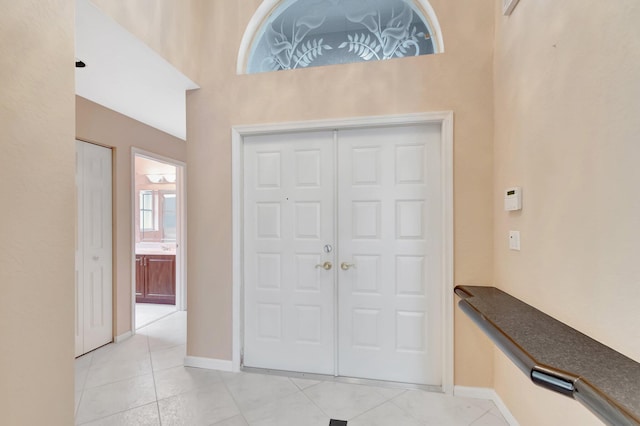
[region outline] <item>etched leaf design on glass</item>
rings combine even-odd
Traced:
[[[284,30],[276,31],[271,24],[267,29],[265,36],[270,49],[270,57],[279,68],[284,69],[290,69],[291,57],[290,52],[292,48],[292,45],[283,31]]]
[[[348,41],[339,45],[339,48],[349,47],[349,52],[353,52],[363,59],[366,60],[370,60],[374,57],[379,60],[380,58],[378,54],[382,46],[376,42],[378,41],[372,39],[371,35],[367,35],[363,33],[361,34],[351,35],[347,35]]]
[[[312,10],[310,14],[299,19],[295,23],[295,29],[294,43],[299,43],[308,35],[311,30],[318,28],[325,22],[326,16],[322,14],[322,10],[321,10],[316,7]]]
[[[385,58],[392,58],[405,41],[411,37],[409,30],[412,22],[413,12],[406,3],[404,3],[401,11],[397,16],[393,16],[389,22],[386,29],[382,33],[381,35],[384,41],[383,52]]]
[[[271,55],[265,59],[263,65],[275,70],[280,69],[294,69],[300,66],[305,67],[310,65],[313,60],[322,55],[322,49],[331,50],[331,46],[322,43],[322,39],[305,40],[305,37],[313,30],[321,26],[325,22],[326,17],[318,7],[314,7],[308,14],[293,21],[291,36],[291,41],[285,32],[285,22],[283,18],[280,23],[280,32],[275,29],[273,24],[267,28],[265,36]]]
[[[305,43],[301,45],[294,55],[293,60],[294,64],[292,68],[304,67],[308,67],[313,61],[323,54],[323,50],[330,50],[333,48],[327,44],[323,44],[323,39],[312,39],[314,40],[309,40]]]
[[[266,22],[255,48],[252,52],[247,69],[256,72],[276,70],[285,70],[330,64],[389,59],[407,56],[433,53],[434,45],[431,41],[429,25],[411,0],[290,0],[281,2],[282,7],[276,7]]]
[[[379,13],[377,9],[377,5],[371,0],[345,0],[343,3],[346,18],[352,22],[362,24],[372,33],[379,31]]]
[[[378,60],[406,56],[413,47],[417,57],[420,53],[420,45],[417,37],[424,36],[424,32],[418,33],[415,26],[411,29],[413,18],[413,11],[406,3],[402,3],[399,13],[392,12],[392,16],[383,31],[381,24],[382,13],[378,8],[370,7],[372,0],[346,0],[344,4],[347,19],[352,22],[362,24],[371,32],[366,38],[364,34],[348,35],[348,41],[341,43],[339,48],[349,47],[349,52],[355,53],[364,60],[370,60],[374,58]]]

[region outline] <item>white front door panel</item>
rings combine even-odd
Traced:
[[[440,125],[423,125],[247,137],[244,146],[244,318],[244,366],[255,367],[434,385],[442,385],[442,217]],[[319,268],[324,262],[333,262],[330,271]],[[329,254],[322,250],[328,243],[333,249]]]
[[[442,240],[440,178],[440,130],[437,124],[388,128],[340,131],[338,147],[339,262],[348,264],[338,271],[339,328],[339,374],[345,376],[433,385],[441,385],[441,246]]]
[[[244,365],[251,367],[334,374],[334,269],[327,270],[316,266],[328,262],[334,262],[333,255],[323,252],[324,245],[334,244],[334,157],[332,132],[312,133],[249,137],[245,139],[244,223],[245,305],[245,349]]]

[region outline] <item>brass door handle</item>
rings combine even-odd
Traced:
[[[328,271],[332,269],[332,263],[328,261],[327,261],[322,264],[318,264],[314,267],[317,268],[321,268]]]
[[[355,268],[356,266],[355,264],[351,264],[346,262],[343,262],[340,267],[341,267],[342,270],[345,271],[349,270],[351,268]]]

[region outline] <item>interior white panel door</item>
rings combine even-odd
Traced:
[[[84,153],[83,142],[76,141],[76,173],[75,177],[76,187],[76,231],[75,240],[76,244],[75,259],[75,357],[79,356],[83,354],[84,344],[84,313],[83,309],[84,289],[82,285],[83,281],[83,265],[84,261],[83,256],[83,210],[84,202],[83,179],[83,169]]]
[[[333,246],[335,229],[334,176],[334,143],[333,132],[311,132],[305,133],[246,137],[244,145],[244,333],[244,366],[325,374],[334,374],[334,290],[335,268],[325,269],[320,266],[327,262],[334,263],[334,252],[327,253],[323,250],[326,245]]]
[[[440,125],[410,126],[339,131],[338,140],[338,227],[338,259],[339,341],[338,345],[339,375],[354,377],[441,386],[442,257],[441,250],[443,238],[442,231]]]
[[[77,141],[77,173],[78,211],[76,267],[76,355],[83,354],[112,341],[113,336],[112,305],[112,150],[95,145]]]

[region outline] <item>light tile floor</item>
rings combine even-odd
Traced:
[[[424,391],[350,384],[332,381],[320,381],[250,373],[230,373],[184,367],[186,323],[186,312],[177,312],[142,329],[133,337],[119,344],[110,344],[76,360],[76,424],[99,426],[181,425],[252,426],[328,426],[331,418],[348,420],[348,426],[416,426],[421,425],[454,426],[503,426],[507,424],[494,404],[488,400],[454,397]]]
[[[136,303],[135,308],[135,323],[137,329],[144,327],[166,316],[176,312],[176,305],[141,303]]]

